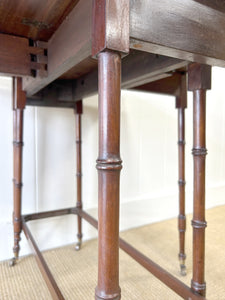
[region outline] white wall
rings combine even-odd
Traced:
[[[121,230],[177,216],[178,212],[177,189],[177,115],[174,98],[157,95],[127,91],[122,91],[121,154],[123,161],[123,167],[121,175]],[[36,108],[27,107],[25,111],[23,187],[23,213],[28,213],[73,206],[76,201],[75,170],[75,145],[74,138],[75,132],[74,115],[72,110],[68,109]],[[207,109],[207,146],[208,150],[207,163],[207,208],[225,203],[225,125],[225,92],[223,86],[225,75],[225,69],[213,68],[213,90],[208,92]],[[9,259],[12,255],[13,237],[11,219],[13,207],[12,190],[12,123],[11,100],[11,79],[1,77],[0,82],[0,135],[1,139],[0,158],[0,260]],[[98,129],[97,96],[84,99],[83,132],[83,196],[84,208],[96,216],[97,212],[97,172],[95,168],[95,163],[97,156],[97,137]],[[45,249],[61,245],[72,243],[76,240],[76,216],[63,216],[34,222],[30,225],[41,249]],[[187,212],[192,212],[192,157],[191,153],[192,143],[192,97],[189,93],[188,106],[186,113],[186,153],[187,203]],[[84,221],[84,239],[92,238],[97,235],[95,230]],[[22,233],[21,250],[21,255],[30,253],[30,249]]]

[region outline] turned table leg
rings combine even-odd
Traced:
[[[99,187],[98,222],[98,284],[96,288],[95,300],[107,299],[118,300],[122,297],[120,296],[119,277],[119,192],[120,172],[122,165],[120,154],[120,92],[121,70],[121,57],[119,53],[110,51],[106,51],[98,54],[99,82],[99,154],[97,163]]]
[[[13,78],[13,190],[14,206],[13,217],[14,239],[14,248],[13,246],[14,257],[10,264],[14,265],[17,259],[18,259],[20,247],[19,246],[20,236],[22,227],[21,226],[21,209],[22,187],[22,158],[23,136],[23,113],[25,106],[26,100],[26,96],[22,89],[22,82],[21,78]]]
[[[185,120],[185,113],[184,108],[179,108],[178,111],[178,153],[179,175],[178,183],[179,187],[179,214],[178,219],[179,241],[179,246],[180,252],[179,250],[180,269],[181,275],[186,275],[186,270],[185,261],[186,257],[185,250],[185,235],[186,227],[185,204],[185,128],[184,124]]]
[[[176,97],[176,107],[178,110],[178,176],[179,198],[179,213],[178,220],[179,242],[179,254],[180,268],[180,272],[182,276],[186,275],[186,270],[185,261],[186,257],[185,250],[185,235],[186,227],[185,204],[185,183],[186,185],[185,178],[185,109],[187,106],[187,93],[186,74],[181,75],[180,92],[180,97]]]
[[[192,152],[194,161],[194,205],[192,225],[193,227],[193,276],[191,286],[193,290],[201,295],[205,296],[206,292],[205,273],[205,229],[207,225],[205,218],[205,158],[207,153],[206,146],[206,90],[211,88],[211,67],[204,65],[196,64],[190,64],[188,73],[189,77],[189,90],[193,91],[193,148]]]
[[[76,101],[75,109],[75,113],[76,133],[76,165],[77,171],[76,169],[77,189],[77,201],[76,206],[78,209],[82,209],[82,163],[81,159],[82,155],[82,148],[81,150],[82,139],[81,134],[82,136],[81,121],[83,111],[82,100],[81,100],[77,102]],[[78,215],[77,214],[78,228],[78,232],[77,234],[78,242],[76,245],[75,249],[78,250],[80,249],[82,241],[82,218]]]
[[[92,56],[98,59],[98,79],[99,101],[99,152],[97,161],[98,179],[98,277],[98,281],[95,293],[95,300],[117,300],[121,299],[121,293],[119,285],[119,196],[120,174],[122,163],[120,156],[120,101],[121,79],[121,55],[129,53],[129,19],[130,14],[129,1],[125,0],[93,0],[92,21]]]

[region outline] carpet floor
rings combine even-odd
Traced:
[[[76,252],[73,245],[55,249],[44,252],[44,256],[65,298],[65,299],[88,300],[94,299],[94,290],[96,286],[97,270],[97,240],[91,240],[83,243],[82,250]],[[186,250],[187,258],[187,276],[183,277],[179,275],[179,266],[177,257],[178,247],[177,220],[173,219],[149,225],[134,229],[121,233],[121,237],[145,254],[185,283],[189,285],[191,280],[192,264],[192,230],[190,225],[191,219],[190,214],[187,218]],[[225,233],[225,205],[207,210],[206,217],[208,224],[206,232],[206,267],[207,299],[212,300],[225,300]],[[33,256],[27,256],[20,259],[15,267],[10,268],[7,261],[0,263],[0,300],[16,300],[48,300],[52,299],[50,295]],[[122,291],[122,299],[127,300],[175,300],[181,298],[174,293],[126,254],[120,250],[120,284]]]

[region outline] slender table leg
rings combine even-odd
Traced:
[[[22,158],[23,136],[23,112],[25,107],[26,97],[25,93],[22,90],[22,83],[21,78],[14,78],[13,81],[13,189],[14,207],[13,216],[14,238],[14,248],[13,246],[14,257],[10,263],[11,266],[13,266],[18,258],[19,254],[20,246],[19,248],[20,235],[22,227],[21,218],[21,211],[22,189]]]
[[[192,150],[194,162],[194,205],[192,225],[193,227],[193,276],[191,286],[193,290],[201,295],[205,296],[206,292],[205,273],[205,229],[207,225],[205,218],[205,158],[207,153],[206,146],[206,135],[205,131],[206,115],[206,90],[211,88],[211,69],[209,66],[197,64],[192,64],[189,68],[189,90],[193,91],[193,134],[193,150]]]
[[[185,183],[186,185],[185,178],[185,109],[187,106],[187,79],[186,74],[181,75],[180,90],[180,96],[176,98],[176,107],[178,110],[178,166],[179,172],[178,170],[179,201],[179,213],[178,220],[179,242],[179,250],[180,272],[183,277],[186,275],[186,270],[185,261],[186,257],[185,250],[185,235],[186,227],[185,204]]]
[[[81,145],[82,141],[82,137],[81,121],[83,110],[82,104],[82,100],[76,102],[75,111],[76,133],[76,161],[77,170],[76,174],[77,182],[77,200],[76,207],[80,209],[82,209],[82,160],[81,162],[82,152]],[[76,250],[80,250],[80,249],[82,242],[82,221],[81,217],[77,214],[78,226],[78,231],[77,235],[78,241],[75,248]]]
[[[99,83],[99,156],[97,161],[98,177],[99,182],[98,227],[98,283],[96,290],[95,299],[100,300],[104,299],[117,300],[121,299],[121,294],[119,284],[119,192],[120,172],[122,165],[120,154],[120,94],[121,72],[121,57],[119,53],[106,50],[98,55]]]
[[[178,108],[178,153],[179,175],[178,183],[179,187],[179,214],[178,219],[179,241],[179,249],[180,270],[182,276],[186,275],[186,270],[185,261],[186,257],[185,250],[185,235],[186,227],[185,204],[185,110],[182,106],[181,108]]]

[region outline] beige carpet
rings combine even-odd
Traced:
[[[44,253],[45,258],[62,292],[66,299],[87,300],[94,299],[94,290],[96,285],[97,271],[97,240],[92,240],[84,243],[81,251],[76,252],[73,246],[69,246],[48,251]],[[187,263],[188,273],[185,278],[180,276],[178,272],[177,247],[177,222],[175,219],[158,223],[127,231],[120,234],[123,238],[134,246],[139,248],[142,252],[161,265],[174,275],[181,279],[189,285],[191,278],[191,228],[190,224],[191,216],[188,216],[187,223]],[[221,300],[225,300],[225,209],[225,205],[211,209],[207,211],[207,218],[208,224],[206,238],[206,267],[207,299]],[[45,300],[52,299],[39,271],[34,258],[30,256],[25,258],[21,258],[17,265],[12,268],[8,267],[8,262],[4,262],[0,264],[0,300],[6,300],[16,299],[19,300]],[[122,291],[122,299],[127,300],[146,300],[150,299],[157,300],[175,300],[181,298],[167,288],[121,250],[120,255],[120,284]]]

